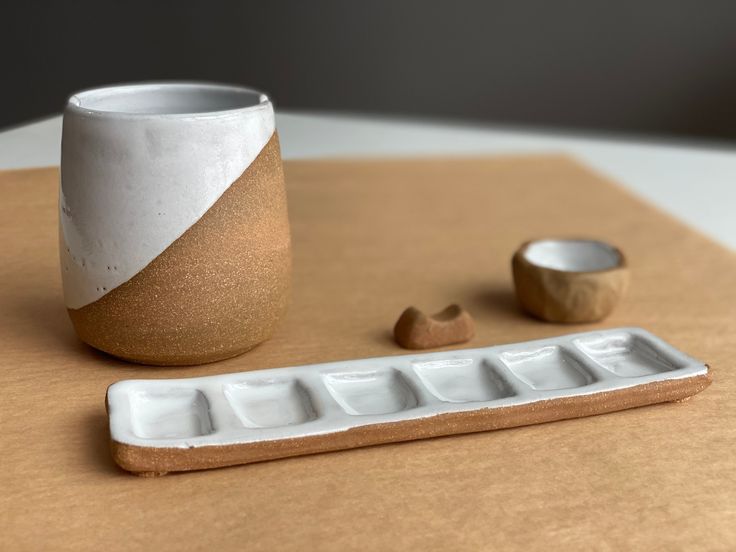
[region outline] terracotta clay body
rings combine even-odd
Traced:
[[[450,305],[440,312],[430,316],[425,314],[415,307],[409,307],[401,315],[394,328],[394,337],[400,346],[409,349],[423,349],[440,347],[448,345],[467,342],[474,336],[474,322],[471,316],[458,305]]]

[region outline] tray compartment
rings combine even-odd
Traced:
[[[543,391],[577,388],[593,383],[595,379],[591,373],[575,358],[559,346],[553,345],[531,350],[514,350],[502,352],[500,358],[516,377],[533,389]]]
[[[416,407],[418,403],[416,396],[403,375],[393,368],[375,370],[326,373],[322,375],[323,381],[329,393],[347,414],[355,416],[387,414],[398,412]]]
[[[223,392],[230,406],[242,424],[249,428],[272,428],[305,423],[316,418],[317,414],[313,406],[307,391],[299,381],[294,379],[251,379],[223,385]]]
[[[166,390],[139,390],[132,393],[130,397],[131,421],[133,433],[143,439],[184,439],[204,436],[213,433],[213,427],[209,413],[209,404],[204,394],[197,389],[185,388],[173,388]]]
[[[490,401],[508,397],[514,394],[510,387],[499,375],[487,359],[480,359],[466,358],[464,359],[451,359],[412,363],[412,367],[422,383],[436,398],[444,402],[457,403]]]
[[[627,378],[653,375],[674,370],[680,367],[673,359],[668,358],[666,354],[659,352],[655,346],[640,336],[632,335],[628,333],[578,339],[573,342],[576,347],[598,364],[610,372],[618,376]]]

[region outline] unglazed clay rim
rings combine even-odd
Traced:
[[[107,86],[87,89],[82,90],[71,95],[67,101],[67,109],[83,116],[119,119],[190,119],[226,117],[269,107],[272,103],[267,94],[252,88],[234,85],[192,81],[162,81],[160,82],[146,82]],[[236,108],[218,110],[171,113],[152,113],[118,110],[96,109],[83,106],[83,100],[98,97],[104,97],[121,92],[130,92],[173,91],[177,89],[187,89],[214,92],[232,92],[245,95],[254,95],[258,97],[258,103],[248,103]]]
[[[515,256],[517,260],[537,270],[571,275],[588,274],[594,275],[610,273],[624,269],[628,267],[626,258],[622,251],[617,247],[605,241],[586,238],[541,238],[530,240],[523,243],[516,252]],[[594,270],[567,270],[545,266],[532,261],[526,254],[530,247],[541,242],[584,242],[601,245],[618,255],[618,263],[610,267]]]

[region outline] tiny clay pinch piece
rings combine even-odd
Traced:
[[[513,256],[512,266],[516,295],[523,308],[531,314],[545,321],[570,323],[593,322],[601,320],[610,314],[628,287],[629,273],[624,256],[618,248],[600,241],[577,239],[544,239],[524,243]]]
[[[471,316],[458,305],[454,304],[435,314],[430,317],[415,307],[408,307],[400,316],[394,328],[394,336],[397,343],[402,347],[408,349],[426,349],[467,342],[474,336],[474,322]]]

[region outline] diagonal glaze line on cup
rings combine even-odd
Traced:
[[[276,132],[254,161],[201,218],[136,275],[99,299],[79,309],[68,310],[79,337],[92,346],[119,357],[149,364],[196,364],[234,356],[248,350],[270,336],[287,306],[291,267],[289,226],[278,137]]]
[[[275,133],[273,107],[266,96],[251,90],[215,85],[152,85],[127,86],[84,92],[72,97],[65,113],[63,126],[60,207],[60,254],[67,308],[78,309],[97,300],[138,273],[204,215],[253,162]],[[224,111],[181,113],[166,109],[193,107],[186,104],[195,92],[212,101],[200,109],[232,108]],[[183,102],[183,105],[143,105],[144,101]],[[123,105],[129,112],[116,112]]]

